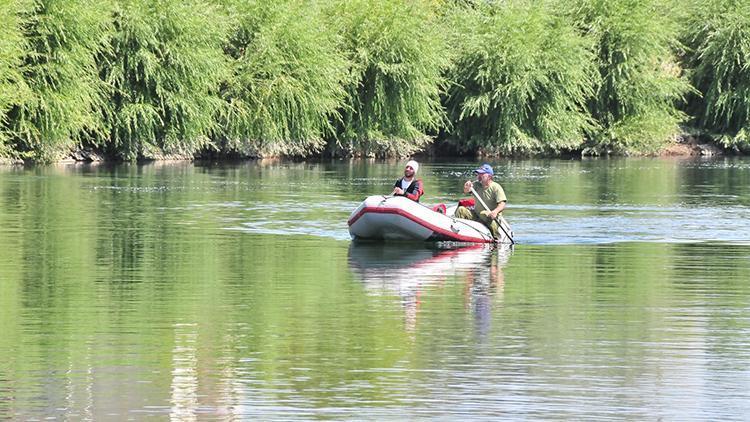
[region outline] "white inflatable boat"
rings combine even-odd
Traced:
[[[442,241],[480,243],[487,243],[496,242],[489,229],[483,223],[453,217],[456,207],[448,208],[445,214],[439,212],[401,196],[369,196],[351,214],[348,220],[349,232],[354,240],[385,240]],[[506,223],[501,231],[502,238],[496,241],[502,243],[511,243],[510,239],[506,234],[513,235]]]

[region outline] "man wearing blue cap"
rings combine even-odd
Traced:
[[[473,209],[470,209],[460,205],[455,212],[455,217],[478,221],[488,226],[496,239],[500,239],[499,232],[499,227],[497,221],[497,216],[502,214],[507,202],[507,199],[502,186],[493,180],[494,172],[491,166],[485,163],[473,172],[477,175],[477,181],[473,182],[469,181],[465,182],[463,190],[465,194],[469,194],[473,188],[489,209],[485,209],[481,201],[477,201]]]

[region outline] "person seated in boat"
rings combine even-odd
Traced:
[[[404,171],[404,177],[396,181],[392,193],[395,196],[404,196],[418,203],[420,198],[424,193],[422,180],[416,178],[416,174],[419,168],[419,164],[415,160],[411,160],[406,163]]]
[[[473,172],[478,176],[476,182],[466,181],[463,188],[464,194],[469,194],[473,188],[489,209],[485,209],[481,202],[477,200],[473,209],[464,206],[460,206],[456,209],[455,216],[459,218],[467,219],[481,222],[490,228],[492,234],[495,239],[499,239],[499,227],[497,221],[497,217],[502,214],[507,202],[507,198],[501,185],[493,180],[494,172],[491,166],[485,163]]]

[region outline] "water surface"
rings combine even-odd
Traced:
[[[344,221],[365,195],[387,193],[402,169],[400,162],[258,162],[222,165],[164,163],[140,166],[62,166],[0,169],[0,419],[142,419],[150,416],[178,419],[357,419],[460,418],[742,420],[750,413],[750,163],[741,159],[695,160],[625,159],[617,160],[537,160],[492,162],[511,202],[506,213],[519,241],[514,250],[448,245],[352,245]],[[428,204],[454,201],[475,163],[425,162],[420,167]]]

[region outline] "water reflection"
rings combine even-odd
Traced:
[[[0,170],[0,402],[0,420],[118,420],[154,418],[180,420],[377,419],[617,419],[740,420],[750,413],[750,276],[750,160],[672,165],[664,160],[608,160],[499,163],[513,201],[509,216],[522,241],[507,266],[509,253],[481,246],[351,245],[345,220],[362,197],[388,190],[402,163],[281,163],[202,167],[192,165]],[[452,201],[474,163],[426,163],[420,171],[430,189],[429,203]]]
[[[171,404],[170,419],[176,421],[191,421],[196,420],[196,413],[199,405],[198,396],[198,375],[197,366],[198,362],[196,346],[198,337],[196,324],[176,324],[175,329],[175,343],[172,355],[173,370],[172,371]]]
[[[457,280],[464,284],[465,309],[474,315],[477,326],[477,331],[481,336],[487,333],[491,318],[492,298],[502,297],[505,282],[503,269],[512,253],[512,247],[508,245],[469,245],[441,244],[431,245],[390,243],[386,244],[352,243],[349,248],[348,261],[350,269],[363,284],[368,293],[375,295],[394,295],[399,297],[405,314],[405,329],[409,332],[415,331],[423,294],[432,287],[442,286],[449,280]]]

